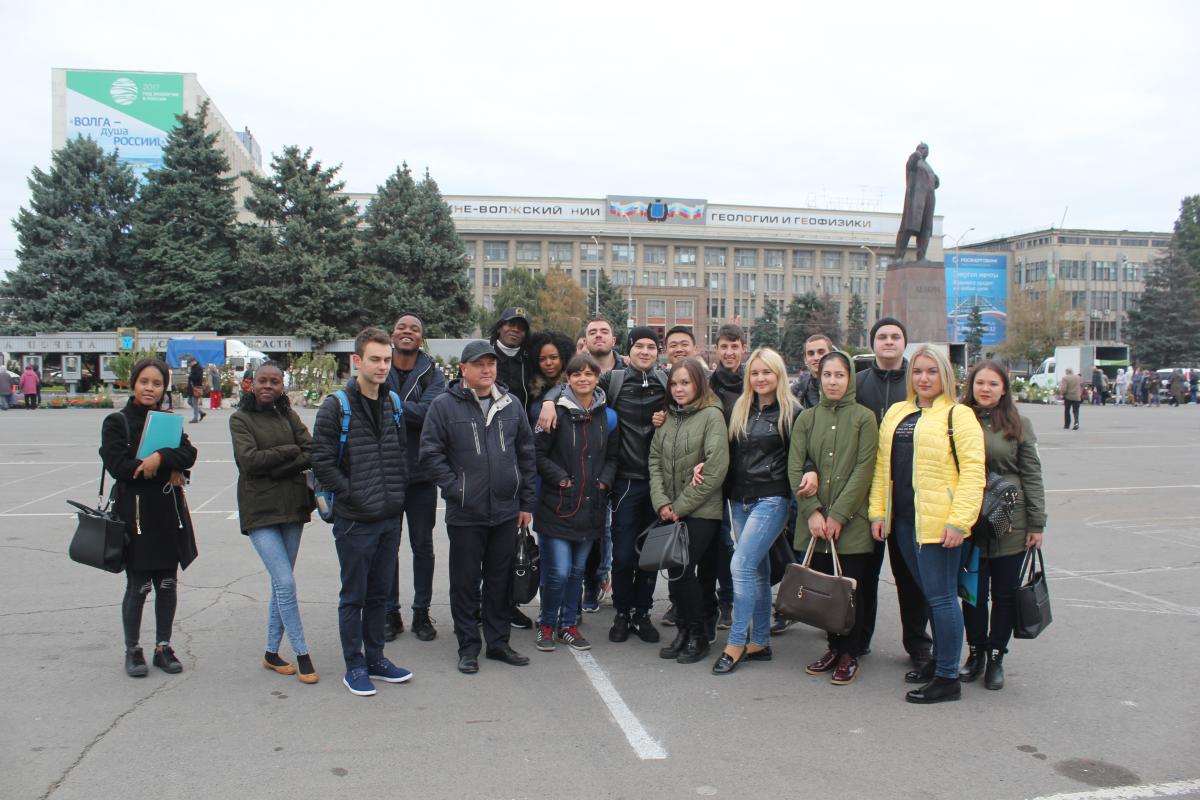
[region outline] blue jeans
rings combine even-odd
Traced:
[[[737,535],[730,564],[733,593],[732,623],[726,643],[735,646],[745,646],[751,631],[755,645],[769,645],[772,605],[771,596],[769,551],[785,524],[789,513],[790,499],[786,497],[766,497],[747,503],[732,501],[732,526]]]
[[[657,517],[650,499],[649,481],[618,479],[612,495],[612,559],[613,604],[617,613],[648,613],[652,607],[657,573],[638,570],[637,538]]]
[[[913,520],[894,519],[891,535],[900,547],[904,560],[919,583],[928,605],[933,642],[933,654],[936,665],[936,676],[957,679],[964,636],[964,619],[957,595],[961,553],[960,548],[946,548],[938,544],[917,545]]]
[[[572,541],[539,534],[540,564],[540,580],[539,591],[541,603],[540,625],[555,628],[575,626],[578,618],[580,593],[586,569],[586,562],[594,541]]]
[[[271,578],[271,595],[268,611],[266,650],[272,653],[278,652],[283,632],[286,630],[293,651],[297,656],[307,654],[308,650],[299,611],[295,580],[293,572],[301,539],[303,525],[298,522],[274,526],[257,528],[249,531],[249,537]]]
[[[347,671],[379,661],[383,654],[386,605],[395,577],[400,534],[400,517],[368,522],[353,521],[337,516],[332,527],[340,568],[341,586],[338,609],[340,638]]]

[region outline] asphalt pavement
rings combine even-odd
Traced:
[[[65,556],[75,521],[64,501],[94,499],[99,475],[98,434],[105,411],[51,410],[0,412],[0,698],[0,798],[243,797],[576,798],[806,797],[1022,799],[1200,797],[1200,698],[1195,681],[1200,655],[1200,468],[1200,408],[1083,407],[1081,431],[1062,430],[1060,406],[1021,406],[1037,429],[1049,495],[1045,548],[1055,622],[1039,639],[1012,644],[1003,692],[965,685],[963,701],[928,707],[907,705],[894,588],[885,567],[876,637],[855,684],[839,688],[802,671],[823,649],[823,633],[796,626],[772,640],[776,658],[718,677],[709,673],[725,635],[704,662],[686,667],[657,658],[658,645],[607,642],[611,606],[585,618],[582,631],[595,645],[587,655],[536,652],[530,631],[513,631],[512,644],[533,661],[521,669],[482,659],[478,676],[458,674],[447,599],[446,540],[439,513],[434,599],[437,639],[425,644],[406,632],[387,648],[388,657],[416,673],[408,685],[380,685],[375,697],[355,698],[344,689],[336,617],[338,569],[329,527],[316,519],[306,528],[296,570],[303,620],[321,683],[310,687],[260,667],[269,583],[259,558],[238,529],[227,409],[185,428],[201,452],[189,492],[201,556],[182,576],[174,645],[186,669],[175,677],[154,668],[138,681],[124,675],[120,613],[123,578],[77,565]],[[411,550],[401,547],[401,597],[411,601]],[[666,585],[660,581],[654,619],[666,609]],[[152,640],[152,602],[144,615],[145,641]]]

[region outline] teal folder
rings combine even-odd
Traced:
[[[146,423],[143,430],[136,456],[137,460],[142,460],[158,450],[165,448],[177,448],[181,442],[183,427],[183,417],[174,414],[162,412],[151,411],[147,415]]]

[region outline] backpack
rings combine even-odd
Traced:
[[[351,410],[346,392],[338,389],[334,394],[338,401],[342,411],[336,465],[341,464],[345,446],[348,436],[351,417]],[[334,510],[334,492],[322,489],[314,474],[313,483],[313,491],[319,517],[324,521],[332,523],[335,517]],[[393,390],[388,389],[393,406],[393,419],[402,442],[404,437],[402,419],[403,414],[402,405],[398,394]]]
[[[615,403],[619,395],[620,390],[623,384],[627,369],[611,370],[609,382],[609,387],[606,394],[606,401],[610,406]],[[669,388],[667,378],[661,369],[655,367],[651,369],[651,374],[662,384],[669,397]]]

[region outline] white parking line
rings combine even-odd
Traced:
[[[1033,798],[1030,800],[1141,800],[1145,798],[1168,797],[1184,795],[1200,791],[1200,778],[1167,783],[1117,787],[1097,789],[1074,793],[1063,793]]]
[[[1141,486],[1108,487],[1098,488],[1054,489],[1048,489],[1044,491],[1048,494],[1053,493],[1099,492],[1102,492],[1175,489],[1195,489],[1200,488],[1200,484],[1191,484],[1187,485],[1163,485]]]
[[[99,478],[91,478],[88,480],[56,491],[41,497],[31,500],[8,509],[6,515],[24,507],[38,503],[56,496],[65,492],[91,484],[99,484]]]
[[[0,484],[0,487],[7,486],[29,480],[39,478],[52,473],[61,471],[68,468],[71,465],[65,465],[40,473],[29,475]]]
[[[233,483],[228,484],[220,489],[213,495],[210,498],[194,509],[192,509],[192,514],[201,511],[227,490],[236,486],[237,484],[235,480]]]
[[[571,652],[602,699],[638,757],[643,760],[660,760],[668,758],[668,754],[659,742],[653,739],[616,690],[604,669],[598,663],[590,652],[577,651],[572,649]]]
[[[1083,580],[1111,589],[1134,595],[1152,603],[1167,607],[1181,613],[1200,617],[1200,608],[1186,606],[1105,581],[1095,577],[1078,573],[1059,567],[1054,571],[1066,576]]]

